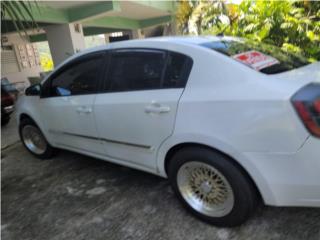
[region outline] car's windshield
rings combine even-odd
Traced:
[[[308,60],[302,56],[290,53],[284,51],[280,48],[270,45],[256,42],[248,40],[223,40],[219,41],[212,41],[201,44],[201,46],[206,47],[228,56],[238,61],[243,63],[252,68],[258,71],[268,74],[273,74],[288,71],[309,64]]]

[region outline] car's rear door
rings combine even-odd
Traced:
[[[70,148],[74,150],[87,151],[94,153],[98,153],[102,154],[104,150],[100,143],[98,136],[94,118],[93,107],[100,76],[103,71],[104,59],[104,52],[99,52],[86,55],[75,60],[67,64],[55,73],[46,81],[44,85],[40,102],[40,109],[46,127],[52,141],[61,147]]]
[[[143,49],[121,49],[119,50],[113,50],[110,55],[110,60],[108,71],[105,78],[105,92],[97,95],[95,103],[94,109],[98,131],[105,147],[105,154],[109,157],[115,159],[120,162],[128,162],[143,167],[153,169],[155,166],[155,162],[157,150],[162,142],[172,134],[179,100],[182,93],[193,62],[190,58],[178,53],[170,53],[161,50]]]

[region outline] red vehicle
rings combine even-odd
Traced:
[[[2,86],[1,89],[1,124],[2,126],[7,125],[10,119],[10,116],[14,109],[14,100],[13,96],[6,91]]]

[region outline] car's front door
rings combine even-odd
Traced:
[[[171,135],[173,131],[178,104],[179,99],[184,89],[185,83],[190,71],[192,62],[191,59],[181,54],[174,54],[159,50],[141,49],[123,50],[114,50],[110,55],[110,61],[108,73],[105,80],[106,84],[105,88],[106,92],[97,95],[94,108],[98,131],[105,147],[105,152],[108,157],[115,159],[120,162],[126,162],[146,168],[154,169],[157,150],[163,141]]]
[[[94,118],[93,105],[96,95],[98,80],[103,64],[103,53],[94,53],[80,58],[68,64],[60,70],[59,70],[49,79],[45,82],[43,93],[40,100],[42,115],[45,120],[45,125],[52,141],[59,146],[70,149],[102,154],[104,150],[98,136]]]

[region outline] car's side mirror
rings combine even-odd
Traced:
[[[39,84],[35,84],[31,86],[27,88],[26,87],[25,94],[27,96],[40,96],[41,89],[41,85]]]

